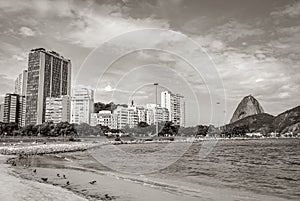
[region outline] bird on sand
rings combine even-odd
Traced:
[[[66,185],[69,185],[71,183],[68,181],[67,180]]]
[[[92,184],[95,184],[96,182],[96,180],[91,181],[88,183]]]
[[[107,194],[105,194],[105,198],[108,200],[112,200],[112,197]]]
[[[67,176],[63,175],[63,178],[66,179],[66,177]]]
[[[58,175],[57,173],[57,177],[60,177],[59,173]]]
[[[42,178],[44,177],[40,178],[45,182],[47,182],[48,178]]]

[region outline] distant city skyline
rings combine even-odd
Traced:
[[[5,93],[14,93],[14,83],[16,78],[28,65],[27,57],[30,49],[41,47],[59,52],[72,60],[74,82],[82,63],[91,51],[107,40],[125,32],[146,28],[156,28],[169,29],[186,35],[195,41],[205,49],[214,62],[223,82],[226,93],[226,107],[224,102],[220,101],[220,109],[215,112],[221,117],[226,112],[225,122],[229,121],[239,101],[245,96],[251,94],[261,103],[267,113],[276,114],[298,105],[300,93],[300,73],[299,64],[300,46],[299,36],[300,1],[273,0],[244,2],[234,0],[222,1],[199,0],[153,1],[105,1],[101,3],[94,1],[58,1],[55,5],[48,1],[33,1],[28,2],[22,1],[0,1],[1,16],[0,37],[0,103],[4,101]],[[95,91],[95,101],[123,103],[128,102],[124,97],[130,97],[134,92],[129,90],[122,86],[116,89],[114,83],[123,72],[116,67],[116,71],[106,75],[112,81],[97,87]],[[176,85],[176,78],[172,84],[177,87],[172,91],[185,95],[187,101],[187,125],[194,125],[198,123],[206,124],[210,123],[217,124],[217,119],[213,122],[203,114],[199,121],[193,112],[198,105],[191,99],[193,95],[187,94],[186,88]],[[149,55],[158,58],[162,64],[167,64],[173,66],[183,65],[179,60],[169,55],[162,53],[158,56],[154,53],[145,51],[126,58],[127,62],[135,57],[149,59]],[[138,90],[135,95],[136,102],[146,103],[153,99],[154,89],[149,85]],[[200,100],[200,112],[207,115],[210,111],[203,105],[210,97],[203,93]],[[191,77],[195,89],[201,90],[203,83]],[[162,77],[167,79],[176,75],[161,72]],[[152,72],[142,71],[140,75],[155,72],[155,66],[150,66]],[[110,97],[113,92],[120,95],[120,99]],[[88,76],[85,80],[91,80],[100,78]],[[135,63],[129,62],[127,69]],[[141,82],[137,79],[131,82]],[[122,84],[126,84],[126,79]]]

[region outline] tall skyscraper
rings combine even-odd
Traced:
[[[164,91],[162,92],[161,93],[161,107],[166,108],[168,109],[169,113],[169,121],[171,121],[176,125],[178,125],[184,127],[185,125],[185,102],[184,97],[179,94],[174,94],[169,91]]]
[[[24,118],[23,114],[24,100],[24,96],[21,96],[17,94],[7,93],[5,96],[4,109],[3,122],[8,123],[16,123],[20,126],[24,126],[23,124]]]
[[[54,51],[46,50],[43,48],[39,48],[35,49],[32,49],[29,54],[28,65],[27,92],[26,95],[26,125],[33,124],[40,124],[45,122],[46,102],[46,97],[59,97],[62,95],[70,95],[71,79],[71,61],[65,58]]]
[[[46,108],[45,121],[47,122],[52,121],[53,123],[66,122],[70,122],[71,103],[71,99],[70,96],[65,95],[67,96],[55,97],[47,97],[46,100]]]
[[[90,119],[91,115],[94,111],[94,91],[90,89],[84,88],[77,88],[73,90],[73,91],[71,107],[71,123],[78,123],[76,124],[85,123],[90,124]]]
[[[28,71],[24,69],[22,73],[18,75],[17,79],[15,81],[15,92],[13,93],[18,94],[22,96],[26,96],[27,81]]]

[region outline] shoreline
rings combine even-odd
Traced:
[[[8,164],[4,163],[12,156],[4,155],[0,155],[0,179],[1,177],[0,184],[1,188],[0,189],[0,199],[4,201],[8,201],[13,200],[17,201],[30,200],[52,200],[54,196],[58,199],[55,200],[68,201],[74,201],[72,200],[81,201],[88,201],[83,197],[79,196],[70,191],[60,187],[39,183],[35,181],[31,180],[25,179],[16,174],[12,168]]]

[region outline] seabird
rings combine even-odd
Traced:
[[[91,184],[95,184],[97,182],[94,180],[89,182]]]
[[[66,179],[66,177],[67,176],[63,175],[63,178]]]
[[[58,175],[57,173],[57,177],[60,177],[59,173]]]
[[[71,183],[68,181],[67,180],[66,185],[69,185]]]
[[[112,197],[107,194],[105,194],[105,198],[109,200],[112,200]]]
[[[35,169],[33,171],[35,174],[37,170]]]
[[[45,182],[47,182],[48,178],[40,178]]]

